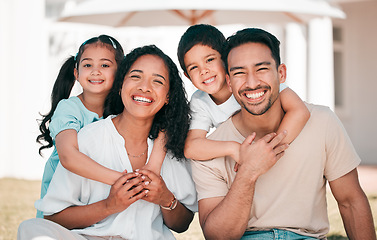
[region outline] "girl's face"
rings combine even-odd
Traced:
[[[107,95],[109,92],[113,84],[117,67],[115,56],[113,52],[107,48],[101,45],[94,44],[90,44],[85,49],[78,64],[78,69],[75,69],[74,73],[76,78],[82,86],[84,94],[85,93],[102,94]]]
[[[160,57],[153,55],[143,55],[135,61],[126,75],[122,86],[121,93],[122,100],[125,107],[124,112],[133,115],[132,116],[146,119],[149,118],[153,119],[155,115],[164,105],[168,103],[169,83],[169,72],[164,62]]]

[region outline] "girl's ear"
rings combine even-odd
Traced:
[[[78,81],[78,71],[76,67],[74,69],[74,75],[76,80]]]

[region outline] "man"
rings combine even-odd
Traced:
[[[241,110],[217,128],[210,138],[215,140],[234,141],[242,143],[240,151],[240,164],[237,173],[232,170],[236,162],[228,156],[207,161],[193,161],[193,175],[197,188],[199,203],[199,219],[206,239],[280,239],[325,239],[329,229],[326,201],[326,182],[328,181],[332,192],[338,203],[348,237],[352,239],[376,239],[372,216],[368,201],[358,182],[357,167],[360,161],[340,121],[327,107],[307,104],[311,116],[301,133],[286,151],[282,152],[287,146],[279,146],[282,136],[268,133],[276,132],[285,113],[281,107],[279,95],[279,84],[286,80],[286,66],[280,63],[279,42],[276,37],[261,29],[245,29],[228,38],[223,57],[227,72],[227,82],[236,99],[241,106]]]

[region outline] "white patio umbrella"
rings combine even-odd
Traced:
[[[344,18],[345,14],[338,8],[323,0],[230,0],[152,0],[88,0],[72,8],[66,10],[58,21],[96,24],[116,27],[127,26],[156,26],[189,25],[200,23],[206,23],[215,25],[232,24],[240,24],[281,23],[293,22],[304,23],[314,17],[325,16],[336,18]]]

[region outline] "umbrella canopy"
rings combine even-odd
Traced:
[[[345,18],[344,12],[323,0],[265,0],[261,1],[251,0],[228,0],[224,1],[216,0],[140,0],[136,1],[132,0],[88,0],[64,12],[58,21],[97,24],[115,27],[130,26],[169,26],[190,25],[198,23],[206,23],[214,25],[233,24],[250,24],[279,23],[296,22],[303,23],[315,17],[324,16],[336,18]]]

